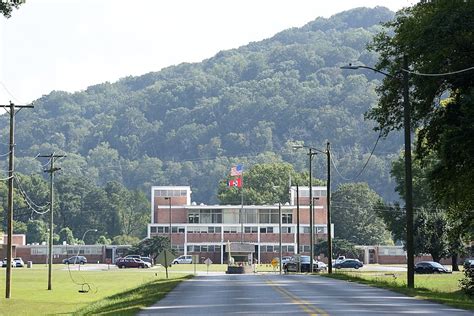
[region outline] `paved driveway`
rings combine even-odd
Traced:
[[[318,276],[302,275],[278,275],[266,274],[264,275],[214,275],[210,276],[202,275],[181,283],[161,301],[139,313],[141,315],[221,315],[231,314],[252,315],[286,314],[293,315],[407,315],[411,314],[424,315],[474,315],[470,312],[459,310],[442,305],[420,300],[385,290],[349,282],[331,279]]]

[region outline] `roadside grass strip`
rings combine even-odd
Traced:
[[[297,305],[305,312],[309,315],[318,316],[328,316],[328,315],[325,311],[302,299],[281,287],[272,281],[266,278],[265,282],[271,286],[284,297],[288,297],[291,301]]]
[[[359,283],[390,290],[410,296],[435,302],[466,310],[474,310],[474,302],[473,298],[466,295],[459,288],[459,280],[463,278],[463,274],[458,272],[451,274],[415,275],[415,288],[411,289],[406,287],[406,273],[381,273],[338,272],[331,274],[321,274],[325,277]]]
[[[189,273],[174,273],[167,280],[165,273],[156,268],[146,269],[110,269],[106,266],[92,265],[84,265],[79,272],[76,266],[72,266],[70,271],[65,265],[57,264],[53,265],[52,284],[52,290],[47,291],[47,266],[38,264],[31,269],[23,268],[13,269],[12,280],[11,299],[0,298],[0,316],[19,315],[25,316],[34,315],[56,315],[60,314],[69,315],[74,314],[78,315],[97,314],[132,314],[142,306],[153,304],[165,295],[180,282],[191,277]],[[0,273],[0,293],[5,293],[5,273]],[[130,304],[130,308],[123,307]]]
[[[180,278],[155,280],[126,291],[107,297],[75,312],[73,315],[134,315],[139,312],[142,308],[152,305],[161,299],[173,289],[182,281],[190,278],[193,276],[186,276]]]

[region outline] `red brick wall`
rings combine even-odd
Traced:
[[[159,224],[168,223],[169,225],[169,207],[163,206],[158,207],[155,207],[154,215],[155,223],[161,223]],[[172,208],[171,211],[171,216],[172,222],[173,224],[178,223],[187,223],[187,211],[183,208]]]

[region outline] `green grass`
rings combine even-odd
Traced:
[[[52,291],[47,291],[47,267],[43,265],[36,265],[31,269],[23,268],[13,269],[12,278],[11,299],[5,299],[5,269],[0,269],[0,315],[32,315],[75,314],[79,315],[90,314],[115,314],[133,315],[140,307],[153,304],[161,298],[181,281],[190,277],[185,273],[170,273],[167,281],[164,272],[157,268],[147,269],[116,269],[96,271],[71,271],[71,275],[64,265],[53,265],[53,275]],[[87,293],[78,293],[82,288],[81,283],[87,283],[91,290]],[[87,285],[83,288],[87,289]]]
[[[342,280],[351,281],[366,284],[372,286],[384,288],[407,295],[440,303],[463,309],[474,310],[474,300],[462,292],[459,288],[459,280],[463,278],[464,274],[459,272],[451,274],[415,275],[415,289],[406,288],[406,273],[398,272],[393,273],[373,272],[337,272],[332,274],[323,274],[323,276]]]

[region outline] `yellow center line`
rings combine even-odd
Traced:
[[[330,314],[327,314],[324,310],[319,308],[304,300],[298,297],[292,293],[284,289],[276,284],[272,281],[268,279],[265,279],[266,283],[270,285],[277,291],[283,295],[289,297],[292,302],[296,304],[304,310],[304,312],[308,313],[310,315],[319,316],[327,316]]]

